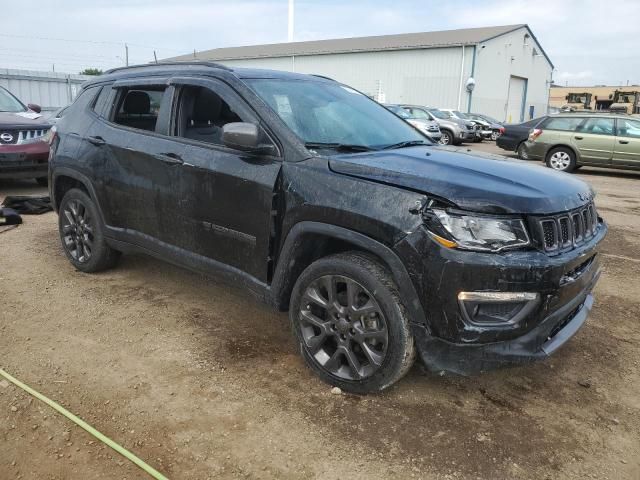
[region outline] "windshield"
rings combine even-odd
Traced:
[[[23,112],[28,110],[20,101],[7,91],[0,87],[0,112]]]
[[[249,79],[245,80],[253,89],[277,114],[292,131],[306,144],[356,145],[370,149],[379,149],[406,142],[421,141],[429,143],[428,139],[417,131],[410,125],[397,117],[381,105],[362,94],[337,82],[279,79]]]
[[[479,117],[491,123],[497,124],[501,123],[499,121],[494,118],[490,117],[486,115],[479,115]]]
[[[465,114],[459,111],[453,111],[456,117],[463,119],[469,119],[469,117]]]
[[[429,110],[429,112],[437,118],[442,119],[447,119],[451,118],[451,114],[450,113],[435,109]]]
[[[402,108],[397,106],[386,106],[386,108],[402,118],[412,118],[412,117],[409,112]]]
[[[431,117],[424,111],[420,109],[412,108],[410,112],[413,118],[418,119],[431,120]]]

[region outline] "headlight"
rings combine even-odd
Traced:
[[[531,243],[522,219],[493,217],[451,213],[441,209],[433,209],[428,222],[434,227],[432,233],[446,241],[440,243],[448,247],[482,251],[497,251],[512,248],[523,247]]]

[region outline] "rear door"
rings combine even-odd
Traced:
[[[526,98],[527,84],[527,79],[525,78],[515,76],[511,76],[509,80],[508,97],[507,104],[505,110],[505,118],[507,123],[518,123],[524,121],[524,111]]]
[[[269,134],[256,113],[231,86],[221,80],[210,78],[175,78],[170,81],[177,88],[171,132],[175,143],[184,146],[183,163],[174,187],[181,200],[180,207],[183,228],[179,233],[178,245],[183,248],[244,271],[263,281],[267,280],[273,223],[274,189],[283,161],[275,147],[273,155],[247,153],[224,146],[222,140],[222,130],[225,124],[235,122],[249,122],[260,126],[262,143],[275,145],[274,136]]]
[[[171,242],[171,236],[165,233],[176,228],[177,197],[173,187],[176,182],[177,170],[181,163],[180,152],[176,152],[172,140],[166,135],[173,88],[166,87],[166,80],[155,78],[151,80],[136,79],[135,83],[117,82],[113,87],[110,105],[104,117],[91,124],[86,139],[90,148],[85,157],[90,160],[97,172],[96,185],[106,224],[111,230],[110,234],[125,236],[125,240],[140,244],[149,245],[159,241]]]
[[[613,118],[603,117],[586,117],[582,123],[577,128],[573,136],[573,143],[580,152],[581,163],[585,163],[601,165],[609,165],[611,162],[615,138],[615,122]]]
[[[617,166],[634,167],[640,169],[640,120],[629,118],[617,118],[617,136],[614,143],[613,159],[612,166]]]

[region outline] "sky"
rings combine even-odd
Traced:
[[[125,65],[125,42],[129,47],[129,64],[151,62],[155,51],[159,59],[211,48],[281,42],[287,41],[287,16],[288,0],[113,0],[109,1],[75,0],[23,0],[2,3],[0,35],[0,68],[10,68],[77,73],[87,67],[104,69]],[[402,0],[384,1],[362,0],[295,0],[294,40],[298,41],[527,23],[556,67],[553,77],[557,85],[640,84],[640,61],[637,27],[640,23],[640,0],[620,0],[610,3],[600,0],[473,0]]]

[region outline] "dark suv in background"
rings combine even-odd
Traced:
[[[33,104],[26,106],[6,89],[0,86],[0,178],[34,178],[42,185],[47,185],[47,179],[49,147],[48,143],[50,126],[40,113],[40,106]]]
[[[597,250],[608,228],[596,212],[591,188],[579,179],[531,165],[449,149],[431,143],[423,134],[365,95],[332,80],[293,73],[225,67],[205,62],[140,66],[111,71],[86,84],[59,124],[51,145],[50,190],[59,218],[60,239],[69,261],[80,271],[93,272],[113,266],[121,252],[143,253],[241,285],[288,314],[303,358],[321,378],[350,392],[380,391],[407,373],[417,353],[431,370],[464,373],[544,358],[565,343],[585,321],[593,302],[591,291],[600,274]]]

